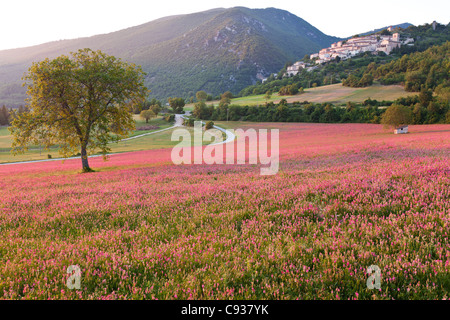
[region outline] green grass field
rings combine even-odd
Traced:
[[[345,103],[349,101],[353,102],[360,103],[369,98],[380,101],[385,100],[395,100],[398,98],[417,94],[418,93],[406,92],[402,86],[398,85],[383,86],[379,84],[375,84],[369,87],[363,88],[355,88],[345,87],[340,84],[334,84],[332,85],[308,89],[302,94],[292,97],[287,98],[288,102],[301,101],[307,101],[321,103],[328,102],[336,104]]]
[[[4,148],[8,148],[12,145],[11,144],[10,134],[6,126],[0,126],[0,150]]]
[[[49,150],[45,150],[36,146],[30,147],[30,149],[24,154],[13,156],[10,151],[11,149],[12,138],[7,127],[0,127],[0,163],[24,161],[41,160],[48,159],[49,153],[53,158],[57,158],[61,157],[56,147]],[[177,142],[171,142],[170,139],[171,130],[127,141],[111,144],[112,153],[118,152],[135,151],[169,147],[177,144]],[[137,115],[132,116],[136,122],[136,128],[149,125],[155,125],[159,127],[159,129],[151,130],[136,130],[129,136],[131,137],[167,128],[174,125],[165,121],[160,117],[150,120],[148,124]]]
[[[170,148],[180,143],[180,140],[174,141],[171,139],[173,131],[177,129],[177,128],[168,130],[139,138],[120,142],[116,144],[111,144],[111,153],[116,153],[147,150],[154,149]],[[187,129],[191,134],[191,145],[194,146],[193,135],[193,128],[188,128],[184,127],[183,129]],[[203,141],[203,145],[209,144],[210,142]]]
[[[169,148],[179,144],[180,140],[172,141],[172,134],[175,129],[168,130],[145,136],[133,139],[110,144],[111,153],[117,153],[137,151],[156,149]],[[61,156],[58,152],[57,148],[52,148],[48,151],[38,147],[39,146],[32,147],[24,154],[15,156],[11,154],[10,149],[12,140],[7,127],[0,127],[0,163],[27,161],[40,160],[48,159],[49,153],[54,158],[60,158]],[[153,119],[147,124],[137,116],[134,116],[137,128],[146,125],[157,125],[161,127],[158,129],[147,131],[135,131],[129,136],[132,137],[142,134],[167,128],[173,125],[173,124],[165,122],[162,118]],[[183,128],[190,131],[191,135],[191,145],[194,146],[193,132],[193,128]],[[206,141],[202,141],[203,145],[206,145],[212,142]],[[219,133],[224,141],[225,138],[224,134]],[[213,143],[217,140],[211,139]]]
[[[369,98],[380,101],[385,100],[395,100],[400,97],[415,95],[418,93],[406,92],[402,86],[398,85],[383,86],[379,84],[375,84],[369,87],[363,88],[355,88],[345,87],[340,84],[332,84],[334,85],[323,86],[315,88],[305,89],[304,93],[291,96],[280,96],[275,93],[267,102],[279,103],[282,98],[286,99],[289,103],[306,101],[318,103],[323,103],[327,102],[335,104],[345,103],[349,101],[357,103],[360,103]],[[265,95],[263,94],[232,99],[231,104],[240,105],[261,105],[266,103]],[[184,110],[193,111],[194,104],[187,104]],[[213,104],[217,106],[220,101],[213,101],[206,104],[210,105]]]
[[[251,96],[236,98],[232,99],[231,104],[238,105],[260,105],[266,103],[266,100],[264,99],[264,95],[254,95],[256,96]],[[276,103],[280,101],[282,97],[281,97],[276,93],[272,95],[271,99],[267,100],[267,102],[272,102]],[[195,103],[191,104],[187,104],[184,108],[185,111],[193,111]],[[217,101],[212,101],[205,103],[208,105],[213,105],[217,106],[220,102],[216,100]],[[286,98],[287,97],[292,98],[297,96],[286,96],[282,98]]]

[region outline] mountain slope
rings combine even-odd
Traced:
[[[21,77],[27,70],[33,61],[39,61],[47,57],[51,58],[87,47],[95,50],[99,49],[128,61],[141,65],[148,74],[145,82],[152,91],[152,96],[161,99],[173,96],[191,97],[199,90],[204,90],[214,95],[230,90],[235,93],[258,79],[280,70],[287,61],[298,59],[309,53],[315,52],[339,39],[327,36],[300,18],[286,11],[273,8],[263,9],[252,9],[237,7],[228,9],[221,8],[187,15],[172,16],[160,19],[135,27],[107,34],[81,39],[59,41],[32,47],[10,50],[0,51],[0,104],[14,105],[23,104],[24,89],[20,87]]]

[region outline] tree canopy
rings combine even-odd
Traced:
[[[174,113],[179,114],[183,113],[185,104],[185,100],[182,98],[170,98],[168,99],[170,107],[172,108]]]
[[[412,121],[412,114],[411,109],[406,106],[394,104],[387,108],[381,119],[381,123],[386,127],[390,126],[395,128],[404,125],[409,125]]]
[[[42,144],[47,150],[51,145],[59,145],[59,152],[64,158],[80,152],[83,172],[91,171],[88,162],[88,154],[100,149],[104,157],[111,149],[107,146],[111,142],[118,141],[127,136],[136,126],[129,109],[131,101],[138,102],[143,100],[149,92],[144,85],[144,74],[139,66],[123,62],[119,59],[91,49],[82,49],[77,52],[72,52],[71,57],[63,55],[52,60],[48,59],[33,63],[28,72],[23,78],[27,87],[29,110],[14,117],[10,129],[13,137],[12,152],[15,154],[25,152],[30,145]]]
[[[155,116],[156,118],[156,114],[153,111],[149,109],[150,110],[145,110],[141,111],[140,115],[145,121],[146,119],[146,123],[148,123],[150,119],[154,118]]]
[[[207,93],[204,91],[199,91],[196,93],[196,97],[198,101],[205,101],[207,98]]]

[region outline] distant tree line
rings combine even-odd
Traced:
[[[338,123],[336,122],[349,123],[354,122],[359,123],[366,122],[379,123],[383,110],[375,106],[362,107],[351,103],[346,106],[335,106],[329,103],[317,104],[305,102],[289,104],[284,99],[278,104],[270,103],[260,106],[243,106],[233,105],[221,107],[209,106],[201,109],[193,114],[196,118],[204,120],[223,121],[241,121],[264,122],[305,122],[328,123]]]
[[[307,101],[288,104],[285,99],[282,99],[279,104],[269,103],[259,106],[221,105],[217,106],[200,103],[194,108],[193,115],[197,119],[217,121],[242,121],[265,122],[302,122],[325,123],[381,123],[381,118],[387,107],[392,105],[401,106],[405,106],[411,113],[412,119],[410,124],[419,124],[450,123],[450,106],[439,103],[436,98],[424,92],[417,96],[397,99],[396,101],[380,101],[369,99],[365,100],[362,104],[357,104],[350,102],[344,105],[335,106],[329,103],[310,103]]]
[[[142,101],[143,102],[133,104],[131,108],[132,112],[135,114],[140,114],[144,111],[150,110],[154,112],[156,116],[162,109],[162,105],[161,101],[160,101],[155,98],[154,98],[150,100],[147,99]]]

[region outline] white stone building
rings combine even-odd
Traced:
[[[289,76],[294,76],[300,72],[301,70],[306,68],[307,67],[306,63],[299,61],[293,64],[293,65],[288,67],[286,73]]]
[[[395,33],[391,36],[370,35],[363,37],[357,37],[344,41],[340,41],[331,45],[331,47],[322,49],[318,53],[310,55],[310,59],[319,58],[315,62],[319,64],[333,60],[338,57],[341,59],[347,59],[361,53],[366,52],[375,53],[381,51],[389,55],[393,50],[403,44],[409,44],[414,41],[411,37],[402,42],[401,42],[399,33]]]

